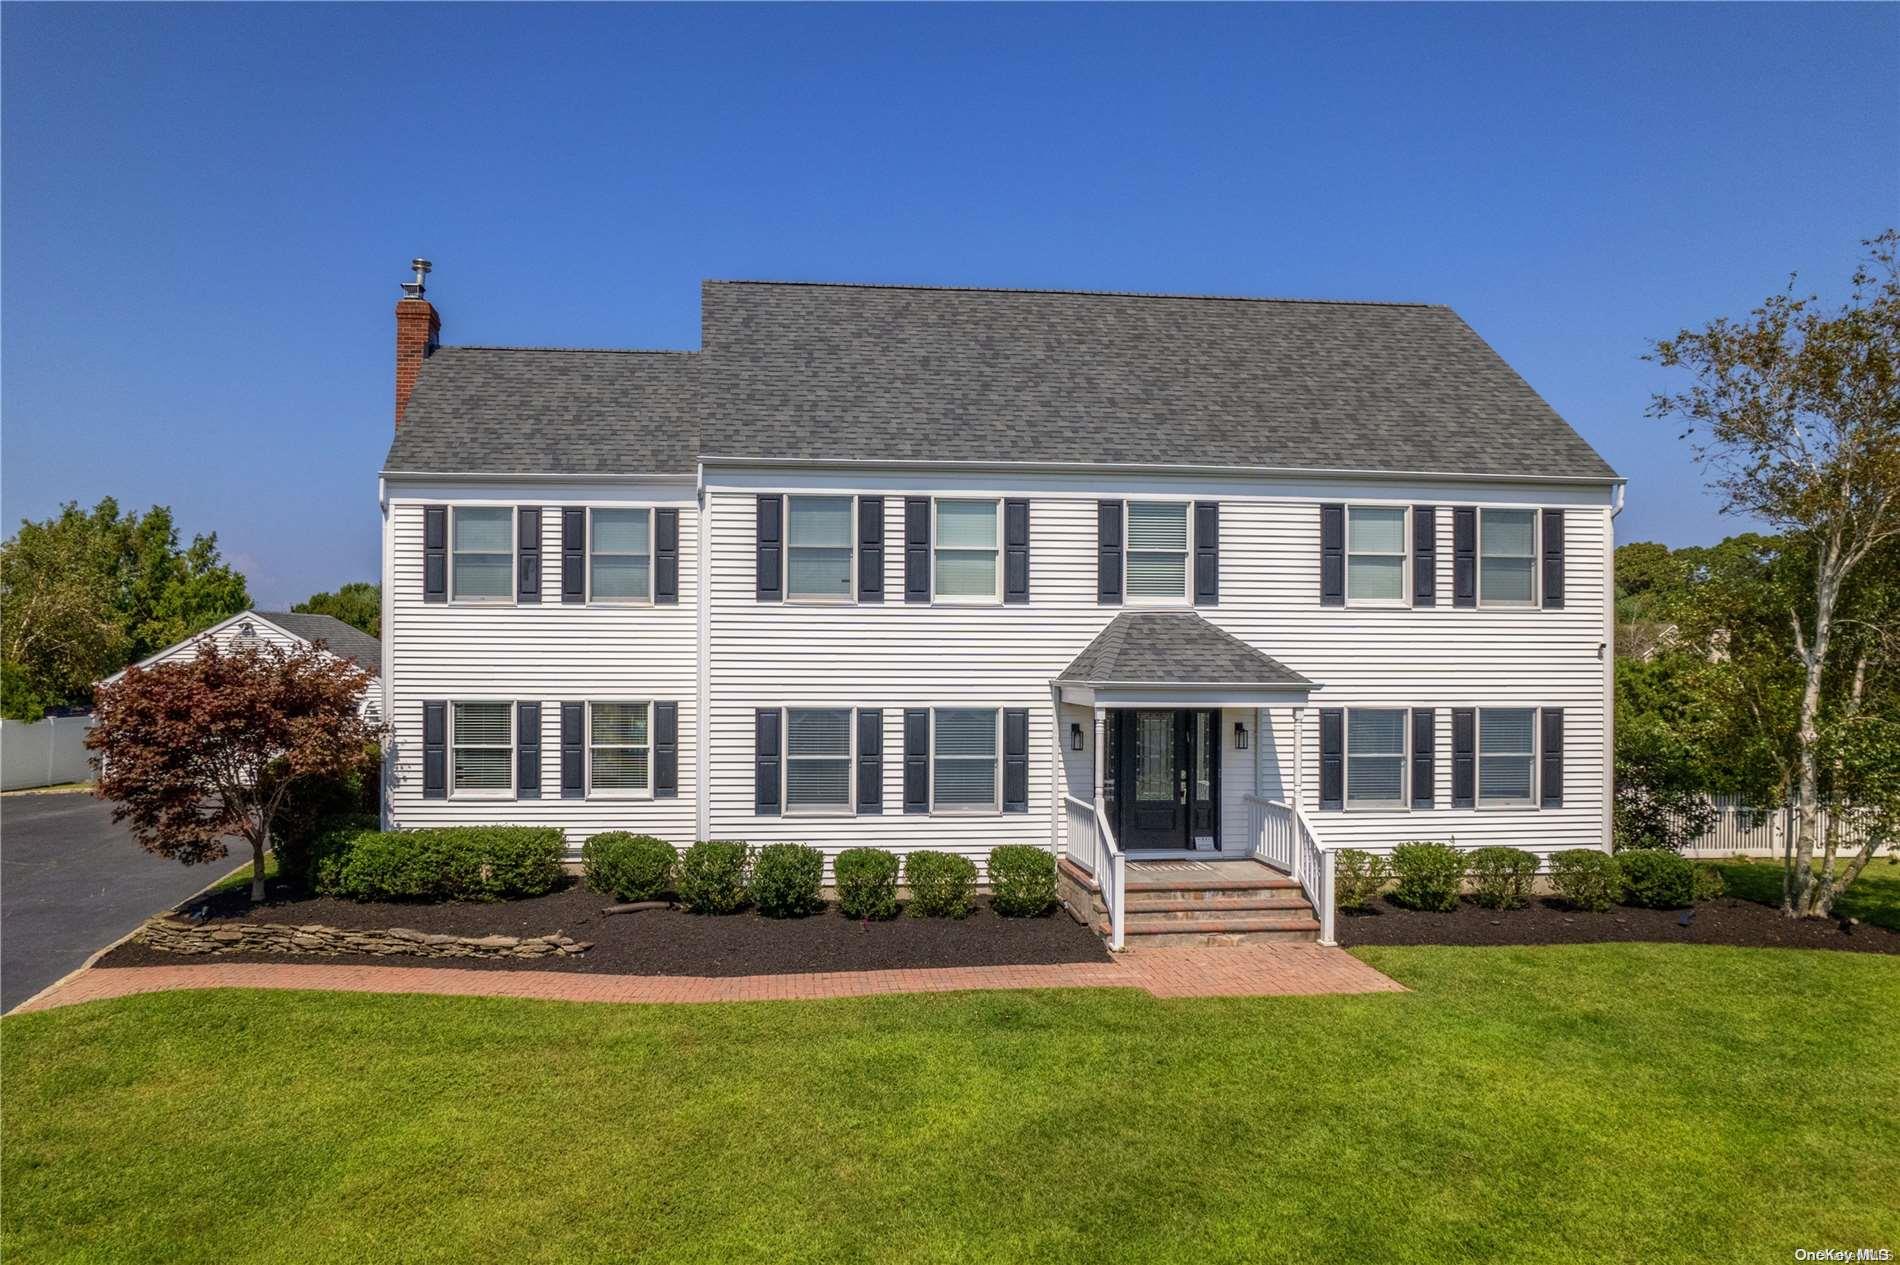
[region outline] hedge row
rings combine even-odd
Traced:
[[[498,900],[537,896],[552,890],[563,879],[564,836],[557,827],[461,826],[385,832],[345,819],[318,834],[310,846],[310,886],[318,893],[363,901],[401,901]]]
[[[1339,907],[1363,910],[1392,881],[1391,900],[1407,908],[1438,911],[1454,910],[1467,878],[1476,904],[1493,909],[1521,908],[1529,903],[1539,859],[1529,851],[1500,846],[1480,848],[1467,854],[1445,843],[1414,842],[1397,845],[1389,858],[1357,849],[1342,849],[1336,857],[1335,888]],[[1620,901],[1648,908],[1679,908],[1722,895],[1721,875],[1711,866],[1698,866],[1674,852],[1647,850],[1613,855],[1581,848],[1552,853],[1550,877],[1557,894],[1578,909],[1601,912]]]

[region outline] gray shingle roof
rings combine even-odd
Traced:
[[[612,474],[694,472],[697,450],[699,356],[692,353],[473,347],[440,347],[425,360],[384,465],[387,472]]]
[[[328,650],[340,657],[348,659],[380,675],[381,649],[380,640],[330,615],[289,612],[260,611],[253,613],[286,631],[309,642],[322,642]]]
[[[1311,681],[1210,623],[1196,612],[1182,610],[1127,611],[1117,615],[1057,678],[1080,684],[1124,684],[1310,686]]]

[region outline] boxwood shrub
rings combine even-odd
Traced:
[[[854,848],[841,851],[834,861],[834,876],[841,912],[848,918],[863,920],[883,920],[895,916],[898,908],[896,894],[899,866],[898,856],[886,850],[871,848]]]
[[[1456,908],[1465,868],[1465,856],[1451,845],[1435,842],[1410,842],[1396,845],[1390,861],[1398,882],[1390,897],[1397,903],[1418,910],[1448,911]]]
[[[1622,893],[1621,867],[1617,858],[1593,849],[1575,849],[1553,853],[1551,859],[1551,878],[1558,895],[1577,909],[1594,912],[1608,911],[1620,898]]]
[[[561,830],[549,827],[497,826],[457,826],[394,832],[367,830],[341,837],[325,836],[319,865],[319,892],[364,901],[427,901],[512,899],[545,894],[560,883],[565,845]]]
[[[912,916],[964,918],[971,910],[971,895],[976,881],[976,866],[968,859],[953,853],[919,850],[908,853],[904,862],[904,878],[910,894],[906,912]]]
[[[805,916],[822,907],[823,856],[816,848],[797,843],[773,843],[761,848],[754,859],[751,880],[751,896],[760,913],[771,918],[792,918]]]
[[[1641,907],[1665,909],[1686,907],[1693,903],[1694,891],[1693,865],[1689,860],[1673,852],[1658,850],[1625,851],[1617,858],[1623,880],[1624,896],[1628,903]]]
[[[1382,855],[1359,849],[1341,849],[1337,855],[1335,875],[1336,902],[1339,908],[1363,910],[1370,907],[1371,903],[1389,879],[1390,871],[1386,858]]]
[[[1720,898],[1725,894],[1725,883],[1720,870],[1711,864],[1695,864],[1693,877],[1692,892],[1694,902],[1700,904]]]
[[[1529,851],[1503,846],[1491,846],[1477,849],[1468,858],[1476,902],[1487,909],[1520,909],[1528,904],[1538,864],[1537,856]]]
[[[653,836],[614,830],[592,836],[583,844],[582,859],[584,876],[588,887],[626,902],[655,900],[672,890],[679,852],[669,843]]]
[[[683,905],[690,911],[711,914],[729,914],[743,909],[749,900],[747,869],[751,851],[746,843],[735,841],[700,841],[688,848],[680,858],[677,874],[677,893]]]
[[[989,854],[988,865],[991,908],[1003,917],[1036,917],[1048,912],[1056,903],[1056,861],[1052,853],[1039,846],[1017,844],[994,847]]]

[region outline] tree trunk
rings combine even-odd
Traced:
[[[265,871],[268,842],[268,830],[253,841],[253,869],[251,889],[251,900],[253,904],[261,904],[266,900],[265,885]]]
[[[1812,866],[1819,821],[1818,787],[1819,719],[1823,674],[1831,631],[1831,617],[1839,582],[1837,546],[1832,540],[1824,546],[1817,577],[1813,643],[1800,636],[1799,618],[1795,618],[1798,643],[1806,670],[1798,735],[1798,786],[1796,796],[1800,817],[1800,831],[1791,864],[1792,908],[1784,911],[1792,917],[1819,917],[1813,905],[1819,888]]]

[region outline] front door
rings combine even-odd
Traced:
[[[1110,762],[1118,841],[1125,851],[1157,851],[1218,849],[1218,712],[1172,709],[1115,711],[1111,735]]]

